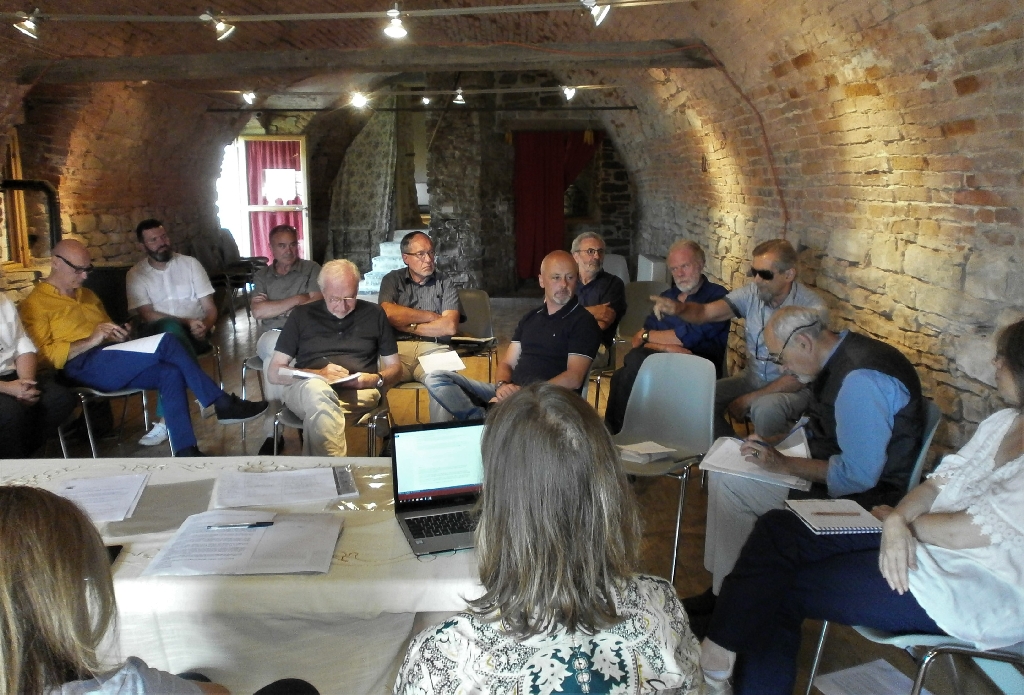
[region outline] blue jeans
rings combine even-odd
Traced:
[[[481,419],[486,418],[486,405],[495,395],[497,388],[495,384],[469,379],[456,372],[433,372],[425,375],[423,382],[431,397],[443,408],[458,420]]]
[[[878,568],[880,534],[814,535],[792,511],[773,510],[760,517],[732,572],[725,578],[708,631],[709,639],[738,654],[735,676],[735,694],[787,695],[793,692],[803,619],[831,620],[845,625],[860,625],[896,633],[944,634],[908,591],[902,595],[890,589]]]
[[[67,376],[84,385],[103,391],[113,391],[128,388],[139,388],[157,390],[163,402],[165,417],[173,452],[198,444],[191,423],[187,390],[191,390],[204,407],[211,404],[224,393],[217,385],[199,366],[178,340],[170,334],[164,334],[155,353],[104,350],[102,346],[94,348],[73,358],[65,364],[64,371]]]

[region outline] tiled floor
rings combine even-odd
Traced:
[[[674,478],[638,479],[635,488],[641,503],[645,522],[643,571],[668,577],[679,487]],[[687,490],[675,586],[680,597],[701,593],[710,585],[710,576],[703,567],[704,520],[706,513],[706,494],[700,489],[699,476],[695,476]],[[825,673],[882,657],[909,675],[913,675],[913,662],[902,650],[870,644],[847,627],[832,629],[821,672]],[[226,389],[240,394],[241,362],[255,352],[256,326],[240,311],[234,324],[226,317],[219,322],[216,340],[220,347]],[[194,423],[201,450],[212,455],[255,454],[264,439],[259,421],[248,426],[243,440],[240,425],[219,426],[214,418],[203,420],[195,407]],[[137,397],[129,406],[121,443],[110,437],[100,443],[101,456],[157,457],[170,455],[168,446],[144,447],[136,444],[144,429]],[[526,311],[539,305],[539,298],[492,299],[494,327],[503,350],[507,346],[517,322]],[[806,623],[796,693],[803,693],[820,623]],[[397,423],[414,422],[414,397],[427,398],[416,390],[388,394],[393,414]],[[953,692],[951,673],[943,662],[929,680],[928,687],[936,695]],[[969,666],[960,670],[966,679],[963,692],[981,695],[997,692],[981,681]],[[365,455],[366,445],[364,430],[350,431],[349,449],[352,456]],[[486,379],[486,362],[481,359],[472,359],[468,365],[470,377]],[[285,432],[287,454],[297,454],[300,449],[297,431]],[[88,457],[88,446],[84,441],[72,444],[72,456]],[[249,398],[259,393],[256,375],[250,375]],[[59,456],[59,447],[52,441],[48,456]],[[598,409],[602,412],[607,392],[605,388]],[[121,410],[118,404],[113,411],[118,418]]]

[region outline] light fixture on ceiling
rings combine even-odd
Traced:
[[[369,100],[366,95],[365,95],[360,92],[355,92],[352,96],[350,101],[351,105],[357,108],[363,108],[367,105]]]
[[[200,15],[200,19],[213,25],[216,35],[216,40],[221,41],[227,39],[235,31],[236,27],[226,22],[222,19],[213,15],[212,10],[207,10],[204,14]]]
[[[453,100],[453,104],[465,105],[466,102],[463,96],[462,87],[456,89],[456,94]]]
[[[21,12],[16,13],[21,20],[14,23],[13,26],[22,33],[34,39],[38,40],[38,24],[40,11],[37,7],[31,15]]]
[[[563,86],[562,91],[567,101],[571,101],[574,97],[576,93],[576,88],[569,86]]]
[[[395,39],[403,38],[407,35],[407,31],[402,24],[400,17],[400,13],[397,2],[394,8],[387,11],[387,16],[391,18],[389,25],[384,29],[384,33],[389,37]]]
[[[423,105],[429,105],[431,101],[432,100],[428,97],[424,96],[425,97],[422,97],[421,101]]]
[[[251,91],[247,91],[242,94],[242,97],[245,102],[250,105],[254,104],[256,97],[255,93]]]
[[[595,26],[599,26],[605,19],[609,13],[611,8],[609,4],[598,5],[596,0],[580,0],[584,6],[588,8],[594,20]]]

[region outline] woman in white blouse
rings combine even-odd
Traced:
[[[893,508],[879,507],[872,511],[883,521],[883,534],[816,536],[790,511],[773,511],[760,519],[733,572],[726,578],[702,649],[701,664],[712,693],[792,693],[802,620],[811,618],[872,627],[892,632],[946,634],[975,643],[981,650],[1008,647],[1024,640],[1024,321],[1019,321],[1000,333],[995,361],[998,394],[1011,406],[985,419],[963,450],[945,457],[934,473]]]

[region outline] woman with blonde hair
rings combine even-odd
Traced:
[[[486,592],[464,611],[413,639],[394,688],[398,694],[528,693],[578,692],[649,693],[666,690],[682,694],[699,692],[703,683],[698,664],[698,647],[673,588],[663,579],[635,574],[642,530],[636,502],[611,440],[597,413],[572,391],[546,383],[537,383],[517,392],[490,411],[482,442],[484,474],[476,538],[480,577]]]
[[[132,656],[118,668],[108,672],[96,651],[115,619],[116,608],[109,556],[100,535],[85,513],[71,502],[45,490],[24,486],[0,486],[0,694],[5,695],[77,695],[85,693],[107,695],[195,695],[201,693],[227,694],[229,690],[217,684],[187,680],[149,667],[141,660]],[[317,693],[304,681],[290,680],[273,683],[259,693]]]

